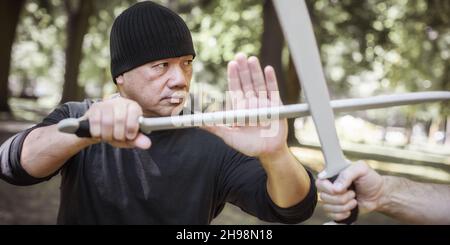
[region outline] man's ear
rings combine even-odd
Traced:
[[[124,83],[124,79],[123,75],[119,75],[116,79],[117,85],[120,85],[118,84],[123,85]]]

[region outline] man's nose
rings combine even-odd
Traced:
[[[183,88],[187,86],[187,80],[186,76],[184,72],[181,68],[177,66],[172,69],[171,70],[170,78],[168,84],[169,87],[172,88]]]

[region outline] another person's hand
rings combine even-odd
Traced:
[[[116,147],[125,148],[131,148],[136,147],[144,149],[148,149],[151,145],[150,139],[139,131],[139,125],[138,118],[143,115],[142,108],[135,101],[120,97],[109,99],[93,104],[83,117],[89,120],[91,137],[96,140],[94,142],[104,141]]]
[[[382,176],[381,176],[364,162],[360,161],[342,171],[336,181],[332,184],[329,180],[323,179],[316,179],[316,185],[320,194],[320,198],[323,203],[323,207],[332,220],[342,220],[346,218],[350,215],[350,211],[358,204],[361,213],[371,212],[378,208],[383,191],[383,187],[384,181]],[[355,199],[355,192],[348,189],[352,182],[355,184],[356,200]]]

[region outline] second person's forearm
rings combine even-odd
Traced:
[[[377,210],[387,215],[407,223],[420,224],[450,224],[450,187],[446,185],[419,183],[404,178],[388,176],[383,176],[384,180],[383,194],[380,199],[379,206]]]

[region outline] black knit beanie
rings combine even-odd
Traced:
[[[162,59],[191,55],[195,56],[195,52],[190,32],[186,24],[181,17],[171,10],[165,7],[149,1],[135,4],[127,9],[116,18],[113,24],[110,37],[111,71],[112,77],[115,83],[117,77],[123,73],[150,62]]]

